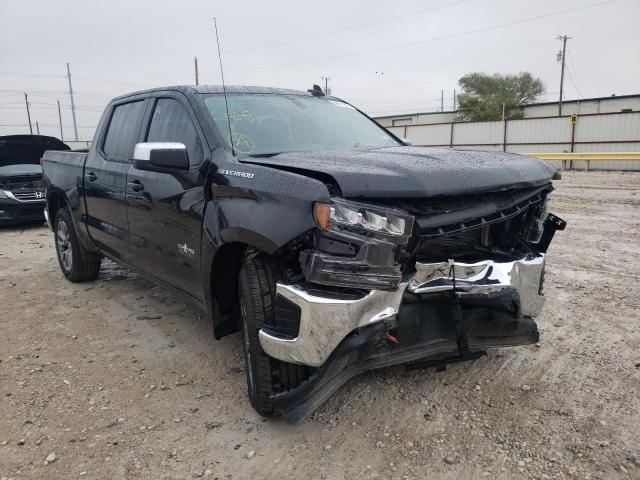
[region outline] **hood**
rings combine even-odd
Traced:
[[[406,197],[425,197],[470,194],[541,185],[549,182],[557,172],[555,168],[541,160],[516,154],[484,151],[467,151],[408,146],[365,150],[298,152],[285,153],[266,158],[244,158],[239,161],[292,171],[322,179],[328,175],[334,179],[345,197]]]

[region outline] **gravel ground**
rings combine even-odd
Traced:
[[[349,382],[309,419],[295,426],[258,417],[247,401],[240,341],[236,335],[215,342],[203,314],[172,293],[106,261],[99,281],[72,285],[59,273],[50,232],[41,226],[0,229],[0,478],[81,478],[395,478],[640,478],[640,174],[566,172],[553,197],[553,211],[570,222],[568,229],[557,236],[548,256],[545,311],[539,320],[542,341],[536,346],[495,350],[478,362],[451,366],[446,372],[406,371],[399,367],[365,374]]]

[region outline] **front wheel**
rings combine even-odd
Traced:
[[[80,244],[73,226],[71,215],[68,209],[62,208],[57,213],[55,217],[53,226],[55,239],[56,252],[60,268],[66,278],[73,282],[82,282],[92,280],[98,277],[101,264],[101,259],[86,259],[86,255],[83,248]]]
[[[276,282],[283,277],[284,268],[272,257],[260,254],[251,253],[245,257],[239,276],[239,288],[240,312],[248,391],[250,401],[255,410],[263,416],[270,416],[274,414],[270,396],[295,388],[309,376],[308,367],[284,362],[269,357],[262,349],[258,336],[259,330],[275,316],[276,290]]]

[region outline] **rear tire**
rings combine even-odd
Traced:
[[[239,278],[240,315],[249,399],[255,410],[263,416],[272,416],[274,412],[271,401],[271,395],[293,389],[308,378],[309,372],[307,366],[288,363],[273,359],[263,351],[257,334],[267,320],[273,318],[275,313],[276,291],[276,282],[283,277],[284,269],[277,261],[265,255],[251,253],[244,258]]]
[[[55,217],[53,227],[55,240],[56,252],[60,268],[67,279],[73,282],[82,282],[97,279],[101,264],[101,258],[95,259],[87,260],[88,254],[80,244],[75,231],[69,210],[65,208],[61,208],[57,213]]]

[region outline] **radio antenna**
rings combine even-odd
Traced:
[[[219,60],[220,71],[222,80],[223,93],[225,102],[226,113],[227,117],[229,132],[229,140],[232,152],[235,157],[235,152],[233,144],[233,138],[231,128],[231,121],[229,111],[226,91],[226,87],[224,77],[222,61],[220,49],[220,45],[216,18],[214,16],[214,22]]]

